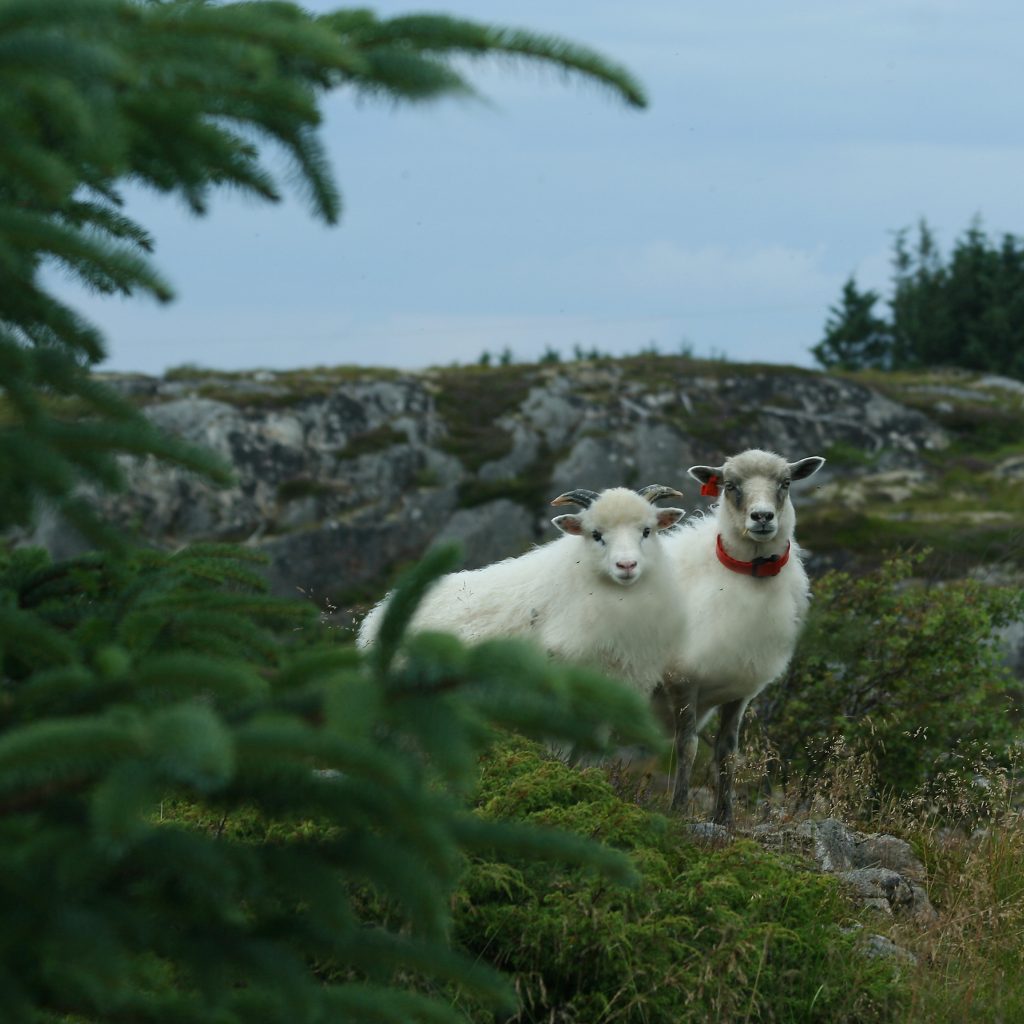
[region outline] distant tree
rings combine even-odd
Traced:
[[[547,345],[539,360],[540,364],[557,364],[561,362],[561,353],[549,345]]]
[[[925,221],[920,220],[915,244],[908,244],[909,230],[904,229],[896,233],[893,244],[893,283],[890,301],[891,325],[890,359],[893,368],[908,368],[940,364],[954,365],[958,361],[954,357],[957,349],[956,329],[949,309],[948,273],[933,233]]]
[[[505,367],[513,365],[514,355],[511,349],[506,346],[499,354],[498,361],[498,365]]]
[[[832,307],[825,328],[825,336],[821,342],[812,348],[812,352],[819,363],[824,367],[850,370],[868,367],[886,368],[891,356],[892,339],[888,324],[872,312],[880,297],[873,291],[860,292],[852,276],[844,284],[841,302]]]
[[[478,359],[478,365],[482,367],[488,367],[492,365],[492,356],[489,350],[483,350]]]
[[[998,242],[988,237],[977,220],[955,242],[948,260],[944,261],[931,228],[922,220],[913,241],[907,228],[897,233],[893,245],[893,281],[888,320],[874,315],[873,308],[879,297],[875,291],[859,292],[852,277],[845,283],[840,303],[832,307],[824,338],[811,351],[822,366],[852,369],[874,367],[905,369],[942,365],[1006,374],[1024,379],[1024,239],[1006,233]]]
[[[946,311],[952,323],[949,333],[950,350],[945,361],[975,369],[1008,374],[1024,379],[1024,240],[1006,233],[998,243],[986,236],[976,222],[955,244],[948,268],[946,285],[947,301]]]

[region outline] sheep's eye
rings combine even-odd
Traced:
[[[602,533],[596,530],[592,532],[592,538],[597,542],[602,542]]]
[[[780,489],[789,489],[791,481],[787,479],[788,480],[783,480],[780,484]]]
[[[642,534],[643,538],[646,538],[650,536],[651,531],[650,527],[645,527]]]
[[[737,489],[736,484],[730,481],[725,481],[724,487],[726,491],[733,491]]]

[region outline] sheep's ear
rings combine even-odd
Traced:
[[[685,515],[685,509],[667,507],[657,509],[657,528],[659,531],[664,530],[676,525]]]
[[[688,474],[702,484],[706,484],[710,482],[712,477],[717,477],[720,481],[724,473],[724,467],[714,467],[697,465],[689,468]]]
[[[551,521],[559,530],[566,534],[578,536],[583,534],[583,526],[581,518],[577,515],[573,514],[565,514],[553,518]]]
[[[812,456],[789,464],[790,471],[792,480],[800,480],[809,477],[818,471],[825,463],[825,458],[817,456]]]

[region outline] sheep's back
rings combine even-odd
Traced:
[[[441,578],[428,591],[413,619],[412,628],[416,630],[439,630],[454,633],[468,643],[494,637],[527,636],[534,632],[538,619],[552,601],[561,598],[560,579],[564,571],[566,538],[561,538],[517,557],[509,558],[482,568],[454,573]]]
[[[579,559],[579,538],[564,537],[520,556],[477,569],[450,574],[438,580],[425,595],[411,623],[411,629],[452,632],[466,642],[515,636],[532,640],[557,658],[587,663],[619,678],[644,693],[654,690],[672,656],[678,629],[679,597],[673,575],[662,567],[653,567],[632,587],[622,587],[588,569]],[[373,643],[387,599],[371,610],[360,631],[359,643]]]

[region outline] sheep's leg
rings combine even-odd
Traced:
[[[730,827],[733,823],[733,789],[735,764],[738,747],[739,729],[747,703],[744,698],[721,705],[720,713],[720,723],[714,750],[717,769],[717,787],[714,823]]]
[[[681,680],[667,678],[664,682],[665,691],[669,699],[675,725],[675,736],[676,767],[671,804],[671,810],[681,810],[687,807],[693,765],[698,747],[696,706],[697,689]]]

